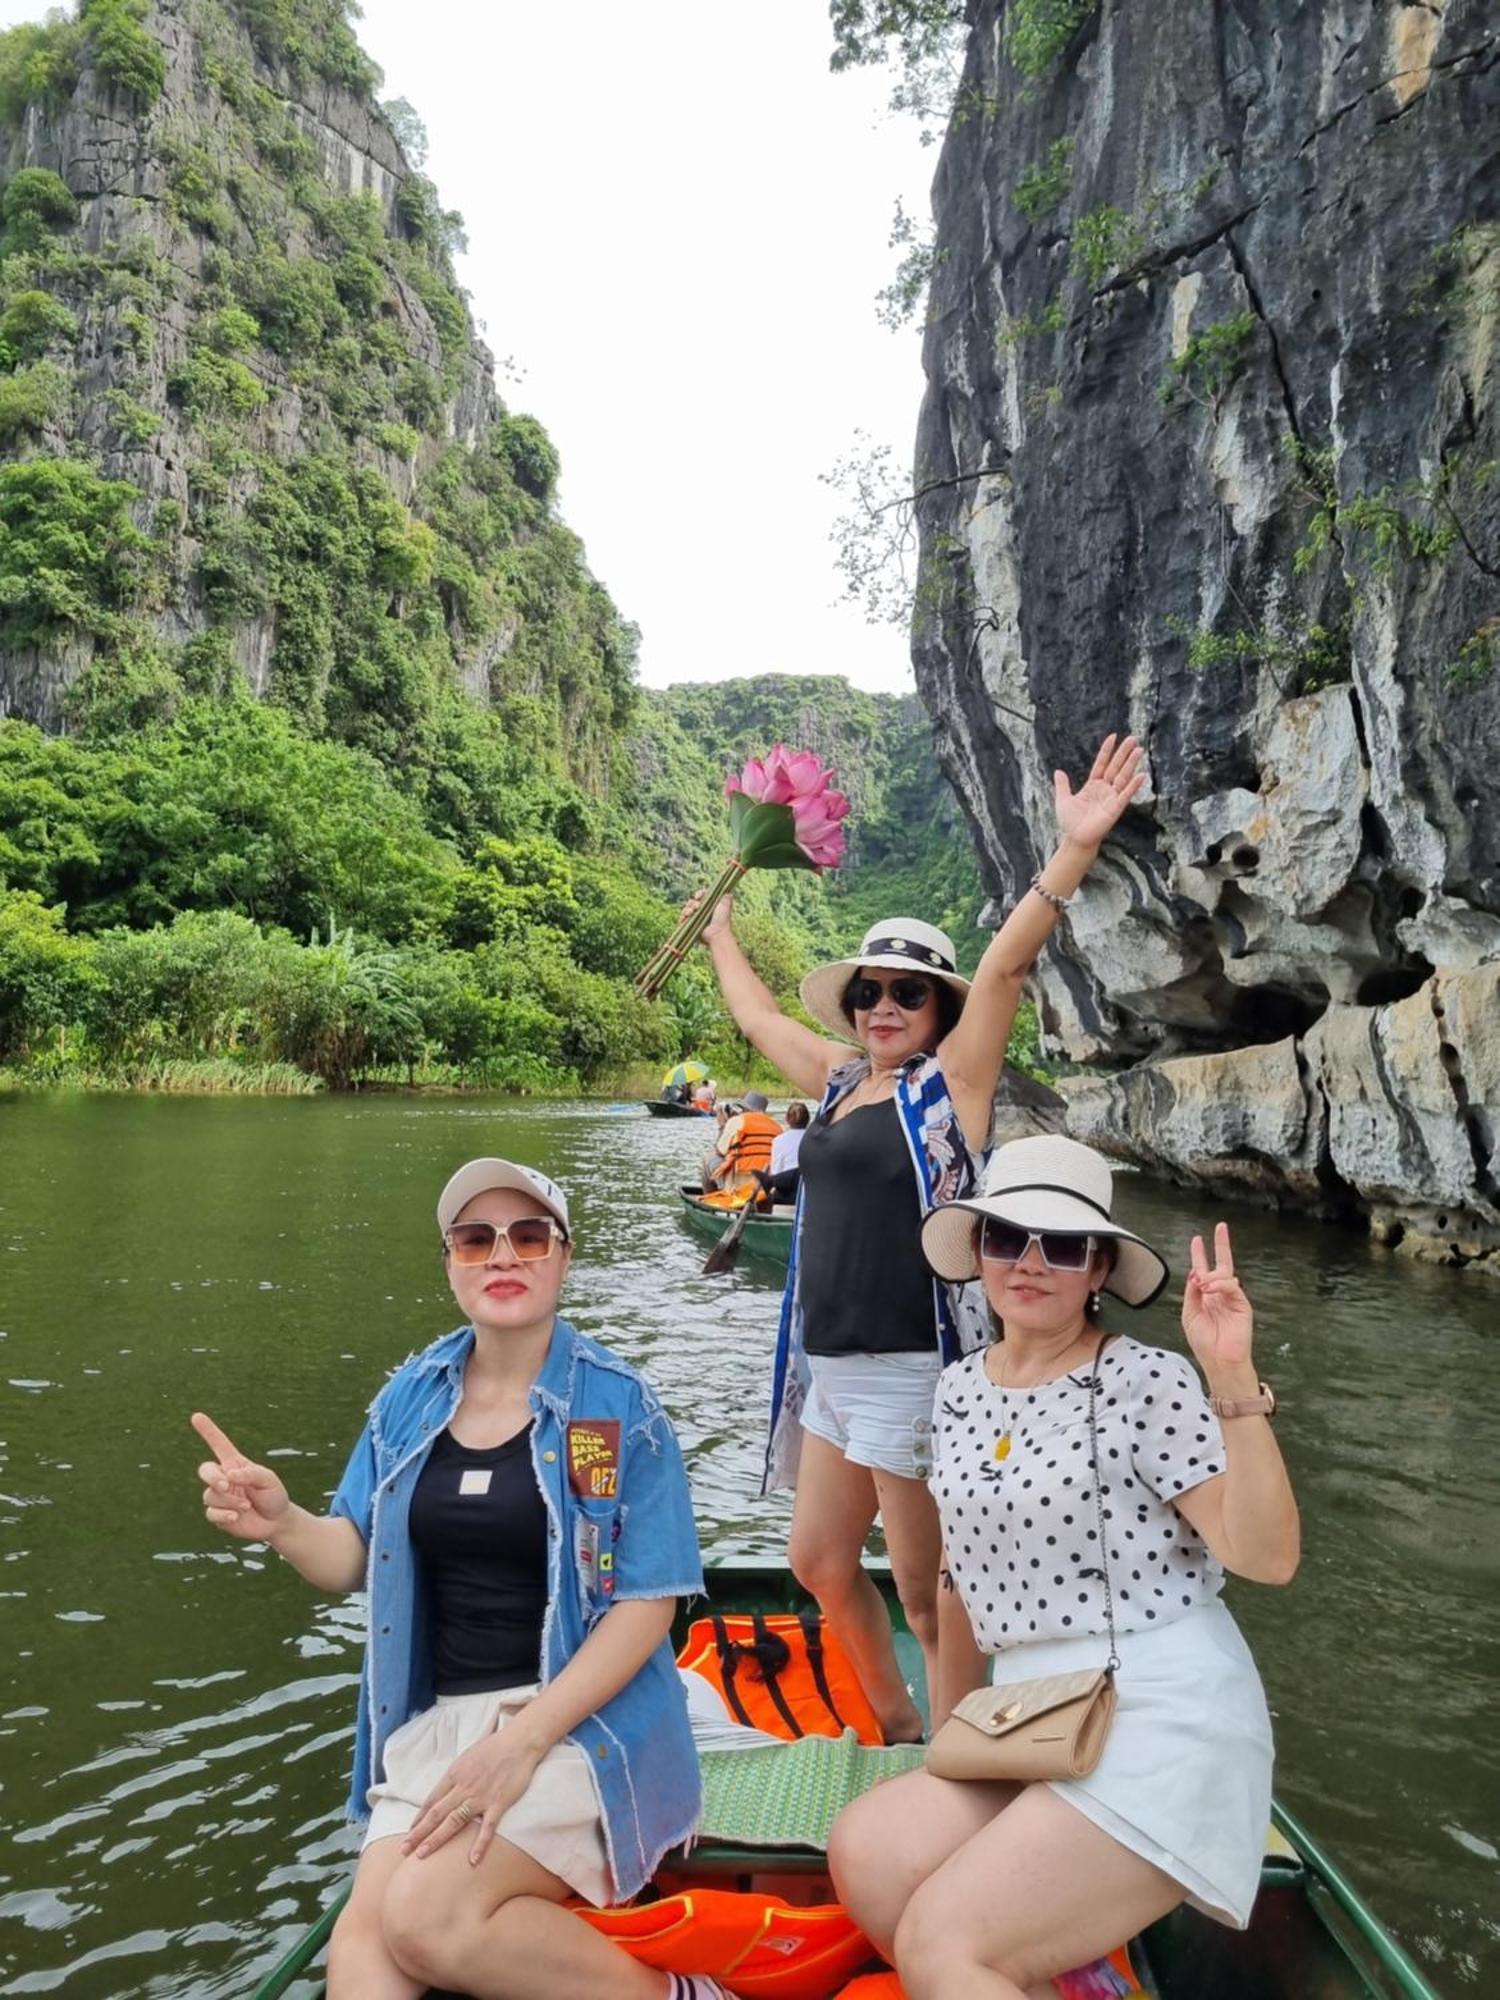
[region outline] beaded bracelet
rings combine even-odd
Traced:
[[[1029,885],[1030,889],[1040,896],[1054,911],[1060,914],[1067,910],[1069,899],[1044,888],[1038,875],[1032,879]]]

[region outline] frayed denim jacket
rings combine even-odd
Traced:
[[[530,1396],[532,1462],[549,1517],[548,1602],[540,1654],[544,1686],[567,1664],[612,1602],[690,1596],[703,1591],[702,1569],[685,1469],[669,1419],[650,1389],[629,1366],[559,1318]],[[430,1621],[408,1523],[412,1493],[429,1448],[457,1410],[474,1333],[467,1325],[408,1360],[379,1392],[331,1505],[331,1513],[351,1520],[368,1547],[368,1627],[349,1808],[352,1818],[367,1816],[366,1795],[391,1733],[434,1701]],[[645,1885],[664,1852],[694,1832],[702,1803],[699,1773],[684,1696],[669,1643],[665,1639],[633,1678],[568,1738],[585,1751],[597,1791],[616,1896],[623,1901]]]

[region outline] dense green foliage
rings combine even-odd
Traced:
[[[109,638],[123,631],[123,614],[150,596],[155,574],[156,546],[136,526],[130,509],[137,491],[124,482],[107,480],[79,460],[37,458],[0,466],[0,644],[23,645],[48,637],[61,627]],[[0,391],[16,380],[0,377]]]
[[[951,924],[969,949],[979,896],[971,854],[936,777],[920,710],[828,682],[777,680],[643,696],[635,682],[636,640],[555,511],[558,454],[537,419],[499,406],[452,267],[463,225],[421,173],[422,131],[409,107],[396,108],[410,163],[379,197],[338,190],[288,104],[311,79],[366,100],[375,79],[338,0],[186,0],[196,95],[180,95],[139,0],[80,0],[74,17],[0,34],[0,116],[140,117],[166,193],[153,204],[110,195],[107,216],[46,169],[22,167],[0,186],[0,662],[58,662],[64,734],[0,722],[0,1059],[41,1076],[181,1077],[185,1066],[273,1081],[416,1075],[561,1091],[697,1053],[742,1076],[751,1057],[727,1024],[702,955],[648,1005],[630,981],[726,849],[725,771],[780,737],[837,761],[855,803],[854,864],[840,879],[756,878],[743,887],[736,921],[753,962],[788,1003],[810,958],[846,947],[878,910],[895,904]]]
[[[748,1073],[751,1055],[725,1021],[702,957],[683,969],[659,1004],[638,1002],[629,983],[671,924],[673,902],[704,879],[726,844],[725,772],[781,736],[841,760],[856,807],[852,865],[827,883],[805,875],[753,876],[740,891],[737,926],[755,964],[788,1005],[810,960],[848,948],[879,914],[918,914],[949,925],[972,964],[979,891],[971,850],[954,828],[916,703],[859,693],[840,681],[775,679],[649,693],[613,799],[592,803],[569,787],[522,776],[509,790],[505,832],[455,834],[369,753],[310,737],[284,709],[239,695],[184,697],[169,720],[57,739],[19,722],[0,726],[0,870],[8,950],[0,998],[6,1056],[51,1076],[100,1067],[147,1078],[172,1059],[294,1065],[339,1086],[375,1073],[441,1073],[512,1088],[564,1090],[693,1051],[733,1074]]]
[[[1098,0],[1011,0],[1006,22],[1005,47],[1012,64],[1025,77],[1036,81],[1051,71],[1080,27],[1095,11]]]

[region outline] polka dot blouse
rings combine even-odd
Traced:
[[[992,1653],[1033,1641],[1108,1634],[1089,1434],[1089,1364],[1036,1388],[1002,1391],[987,1378],[982,1349],[949,1366],[939,1379],[934,1408],[932,1490],[940,1514],[948,1565],[981,1649]],[[1104,1513],[1117,1633],[1163,1625],[1218,1596],[1223,1570],[1172,1503],[1175,1498],[1226,1469],[1221,1430],[1194,1369],[1185,1358],[1117,1335],[1101,1356],[1097,1412]]]

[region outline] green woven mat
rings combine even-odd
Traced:
[[[756,1846],[800,1846],[825,1849],[831,1823],[841,1808],[883,1779],[921,1767],[925,1753],[921,1745],[866,1747],[850,1728],[839,1738],[810,1737],[773,1747],[703,1752],[700,1757],[705,1798],[698,1838]]]

